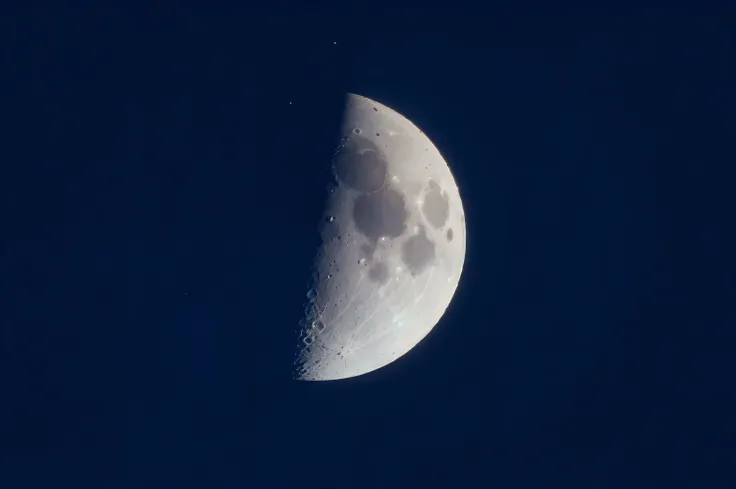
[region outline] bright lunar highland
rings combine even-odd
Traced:
[[[335,380],[359,376],[383,367],[407,353],[431,331],[445,312],[456,290],[464,264],[466,241],[465,217],[457,185],[441,153],[421,130],[401,114],[382,104],[358,95],[348,94],[341,132],[342,137],[334,155],[331,168],[335,181],[330,190],[321,226],[322,245],[316,258],[306,315],[302,325],[295,376],[299,380]]]

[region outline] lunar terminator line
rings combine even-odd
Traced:
[[[303,380],[334,380],[358,376],[385,366],[408,352],[432,330],[444,313],[455,293],[464,264],[466,235],[463,207],[456,183],[443,157],[427,136],[405,117],[384,105],[359,95],[348,94],[341,132],[343,136],[333,158],[332,172],[336,182],[329,195],[321,232],[322,245],[317,255],[297,361],[296,378]]]

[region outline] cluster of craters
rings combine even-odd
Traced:
[[[413,275],[419,275],[430,266],[435,256],[435,244],[424,225],[413,226],[408,238],[410,211],[407,206],[407,198],[398,181],[389,177],[389,165],[386,154],[377,144],[361,135],[360,131],[355,130],[343,140],[335,156],[333,168],[336,179],[357,193],[352,202],[351,216],[354,226],[368,241],[361,249],[367,258],[365,264],[368,278],[377,283],[384,284],[390,280],[391,274],[387,264],[381,260],[377,249],[396,246],[400,247],[399,257],[405,268]],[[428,225],[440,231],[447,223],[449,216],[449,204],[447,195],[436,181],[429,180],[425,189],[421,205],[421,211]],[[448,229],[445,233],[446,240],[452,241],[452,230]]]

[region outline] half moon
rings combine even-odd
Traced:
[[[302,380],[334,380],[354,377],[379,369],[406,354],[432,330],[446,310],[456,290],[464,263],[466,240],[464,212],[457,185],[442,155],[426,135],[410,121],[387,106],[362,96],[348,93],[341,132],[342,137],[333,157],[332,170],[335,181],[329,195],[321,233],[322,245],[317,255],[306,314],[302,326],[295,378]]]

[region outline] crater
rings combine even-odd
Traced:
[[[449,228],[446,232],[446,237],[448,241],[449,242],[451,242],[453,240],[454,234],[452,228]]]
[[[360,136],[352,136],[346,140],[338,150],[333,162],[333,170],[337,179],[349,187],[360,192],[375,192],[385,184],[388,171],[388,164],[384,155],[378,147],[370,141]]]
[[[418,275],[425,270],[435,255],[435,244],[427,237],[424,229],[420,228],[419,233],[410,237],[402,246],[402,260],[413,276]]]
[[[386,284],[390,280],[390,276],[387,265],[382,262],[378,262],[373,266],[369,269],[368,276],[370,280],[374,282],[382,285]]]
[[[443,196],[442,191],[438,184],[433,180],[429,180],[428,189],[422,205],[422,212],[429,223],[435,228],[440,228],[444,226],[449,216],[449,205],[447,199]]]
[[[407,214],[404,197],[401,193],[389,186],[385,186],[378,191],[358,196],[354,202],[352,215],[355,226],[364,236],[374,241],[382,237],[395,238],[401,236],[406,228]]]

